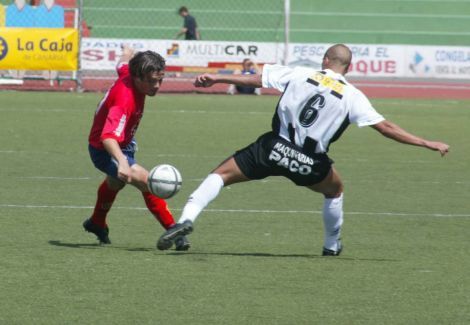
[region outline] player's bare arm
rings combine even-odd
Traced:
[[[128,44],[124,44],[121,46],[122,52],[121,56],[118,62],[118,65],[125,64],[126,64],[131,60],[134,55],[135,52],[134,51]]]
[[[422,147],[435,151],[439,151],[442,156],[446,155],[449,151],[449,145],[441,142],[434,141],[430,141],[411,134],[403,129],[397,125],[389,121],[383,121],[379,123],[371,126],[383,135],[398,142]]]
[[[177,33],[175,38],[178,39],[187,32],[188,29],[183,27],[178,33]]]
[[[117,141],[111,138],[103,139],[103,144],[104,148],[118,163],[118,178],[123,181],[127,183],[131,183],[131,169],[128,162],[126,157],[122,151]]]
[[[206,74],[202,74],[197,77],[194,83],[195,87],[210,87],[217,83],[233,84],[238,86],[259,88],[262,87],[262,74],[237,75],[222,75]]]

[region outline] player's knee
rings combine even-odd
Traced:
[[[342,182],[337,182],[339,183],[335,183],[326,193],[324,193],[325,198],[337,198],[341,196],[344,190],[344,186]]]
[[[143,192],[147,192],[148,190],[147,181],[148,175],[148,171],[144,168],[136,164],[130,167],[132,172],[131,177],[132,179],[131,184],[138,188],[139,190]]]
[[[108,176],[106,179],[107,184],[109,188],[115,191],[118,191],[125,187],[126,183],[116,178]]]
[[[131,170],[132,172],[131,176],[134,181],[136,181],[146,183],[147,181],[148,175],[148,171],[144,168],[140,166],[135,164],[136,165],[131,166]]]

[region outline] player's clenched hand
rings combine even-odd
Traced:
[[[134,50],[127,44],[123,44],[121,45],[122,53],[120,60],[122,62],[127,62],[132,58],[134,54]]]
[[[132,179],[131,178],[131,169],[128,163],[127,159],[123,159],[123,160],[118,162],[118,175],[117,175],[119,179],[127,183],[130,183]]]
[[[446,155],[449,151],[450,146],[446,144],[441,142],[436,142],[431,141],[427,142],[427,148],[428,148],[435,151],[439,151],[441,155],[442,156]]]
[[[209,74],[204,74],[197,76],[195,81],[194,84],[195,87],[211,87],[212,85],[216,83],[216,76]]]

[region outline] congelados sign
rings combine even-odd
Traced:
[[[0,28],[0,69],[37,70],[48,70],[73,71],[78,69],[78,33],[76,29],[28,28]]]

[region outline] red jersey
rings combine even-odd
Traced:
[[[145,95],[140,93],[134,88],[130,74],[128,65],[126,64],[117,69],[119,78],[109,90],[100,103],[96,111],[89,137],[89,144],[98,149],[104,149],[102,142],[104,139],[111,138],[116,139],[122,149],[126,147],[132,140],[142,117],[144,109]]]

